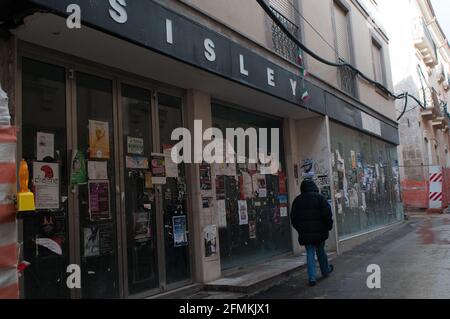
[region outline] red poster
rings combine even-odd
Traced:
[[[279,172],[278,176],[279,180],[279,194],[287,194],[287,178],[285,173],[283,172]]]

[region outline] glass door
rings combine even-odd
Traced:
[[[77,206],[79,229],[80,259],[82,274],[82,298],[119,298],[119,283],[117,235],[116,190],[116,168],[114,140],[115,126],[113,107],[114,103],[113,94],[113,84],[111,80],[83,73],[76,72],[76,127],[77,146],[74,150],[72,165],[72,184],[77,184]]]
[[[123,211],[126,226],[127,266],[126,276],[128,277],[128,295],[134,295],[160,288],[160,278],[158,268],[157,221],[155,198],[155,191],[149,169],[149,160],[151,156],[152,145],[151,112],[151,91],[124,84],[121,86],[122,124],[123,155],[124,169],[124,190],[125,200]]]
[[[23,240],[23,259],[29,262],[30,266],[24,271],[23,288],[23,294],[25,299],[64,298],[70,298],[70,292],[66,285],[66,268],[70,262],[69,238],[68,171],[67,167],[68,155],[66,116],[66,68],[26,58],[22,58],[22,108],[21,113],[22,157],[27,161],[30,172],[30,187],[36,195],[36,213],[23,220],[22,236]]]
[[[174,142],[171,139],[172,131],[177,128],[183,127],[182,112],[182,99],[180,98],[159,93],[158,96],[158,106],[160,145],[160,151],[165,155],[166,175],[166,183],[162,185],[161,203],[164,227],[165,278],[166,285],[176,285],[184,282],[190,279],[189,233],[188,222],[185,166],[176,164],[171,160],[170,153]]]

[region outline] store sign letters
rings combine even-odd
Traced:
[[[54,1],[49,0],[31,0],[40,5],[57,11],[61,14],[67,16],[66,24],[69,29],[78,29],[82,27],[82,22],[103,29],[134,42],[178,58],[184,61],[207,69],[224,76],[228,77],[256,88],[289,100],[295,103],[299,103],[302,89],[298,83],[303,80],[297,75],[286,70],[223,36],[181,16],[152,1],[145,2],[124,0],[95,1],[67,0]]]
[[[233,41],[226,36],[178,13],[155,1],[150,0],[146,1],[115,0],[103,1],[66,0],[29,0],[39,6],[67,18],[67,28],[76,29],[88,26],[152,51],[166,56],[240,84],[297,105],[306,106],[308,110],[323,114],[327,114],[333,119],[380,136],[393,143],[398,143],[398,129],[387,121],[382,121],[381,127],[374,123],[369,123],[366,128],[362,128],[360,109],[330,94],[301,76],[300,72],[292,71],[273,62],[256,52],[257,48],[250,48],[246,45]],[[354,110],[356,121],[348,121],[343,115],[346,108]],[[309,92],[310,100],[301,100],[304,91]]]

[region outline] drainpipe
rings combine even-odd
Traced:
[[[17,268],[18,261],[17,242],[18,244],[17,236],[15,200],[16,190],[16,160],[15,156],[16,152],[16,129],[10,123],[10,117],[8,103],[8,96],[2,89],[0,83],[0,299],[19,299],[18,275]]]

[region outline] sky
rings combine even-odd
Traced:
[[[440,25],[450,42],[450,0],[431,0],[434,10]]]

